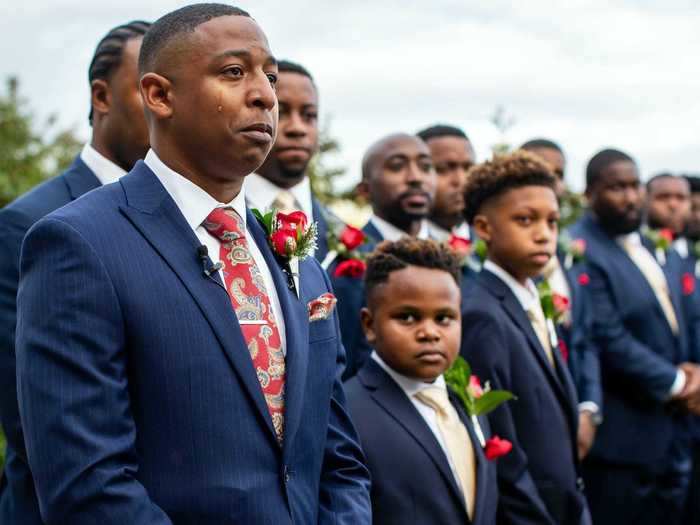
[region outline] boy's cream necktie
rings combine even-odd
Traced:
[[[553,351],[551,345],[545,317],[541,309],[537,304],[533,304],[526,312],[532,326],[539,340],[551,366],[554,366],[554,360]]]
[[[459,484],[462,489],[469,517],[473,518],[476,491],[476,478],[475,455],[471,440],[467,430],[461,421],[455,409],[449,401],[446,389],[435,386],[431,386],[415,394],[416,399],[435,410],[437,417],[437,424],[455,470],[459,478]]]
[[[673,305],[671,301],[667,282],[663,271],[657,263],[653,256],[642,244],[634,242],[628,238],[622,243],[625,250],[628,255],[633,262],[639,269],[651,287],[673,333],[677,334],[679,330],[678,322]]]

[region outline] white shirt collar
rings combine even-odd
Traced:
[[[278,194],[285,189],[277,186],[267,179],[256,173],[252,173],[246,177],[244,184],[245,192],[252,206],[261,210],[261,211],[268,210]],[[301,210],[309,217],[313,216],[312,194],[309,178],[305,176],[300,182],[288,190],[294,197],[302,209]]]
[[[79,157],[95,175],[102,185],[110,184],[119,180],[127,172],[100,153],[87,142],[83,147]]]
[[[188,223],[192,229],[196,230],[213,210],[218,207],[232,207],[241,217],[245,226],[246,220],[246,211],[245,194],[243,186],[237,196],[230,203],[220,203],[200,187],[168,167],[151,148],[144,159],[145,164],[151,169],[173,199]]]
[[[370,220],[374,226],[378,229],[384,240],[388,240],[394,242],[408,235],[407,233],[381,218],[373,214],[370,218]],[[427,221],[425,220],[421,222],[420,229],[417,236],[418,239],[429,239],[429,229]]]
[[[638,231],[633,232],[615,237],[617,243],[622,246],[628,243],[634,245],[642,245],[641,237]]]
[[[673,242],[673,246],[677,253],[684,259],[689,256],[689,246],[687,238],[683,237],[679,237]]]
[[[445,229],[436,223],[430,220],[427,221],[429,232],[429,236],[430,238],[441,242],[446,241],[453,235],[465,239],[470,239],[470,231],[469,226],[465,221],[456,226],[450,231]]]
[[[525,311],[527,311],[534,306],[539,306],[539,294],[535,285],[532,279],[528,279],[525,286],[522,285],[507,272],[491,260],[488,259],[484,262],[483,269],[490,271],[502,280],[511,290]]]
[[[375,350],[371,353],[371,358],[380,365],[385,372],[393,379],[406,394],[410,398],[422,390],[435,386],[446,389],[446,383],[443,375],[438,376],[434,383],[429,383],[413,378],[408,377],[397,372],[387,365]]]

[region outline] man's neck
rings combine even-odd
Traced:
[[[411,237],[416,237],[419,233],[421,229],[422,221],[421,219],[411,220],[407,220],[402,223],[399,221],[394,220],[381,212],[380,210],[373,210],[373,213],[378,217],[397,228],[401,230]]]
[[[93,133],[90,144],[98,153],[110,161],[124,170],[129,171],[134,166],[124,166],[117,158],[111,150],[107,145],[105,140],[96,133]]]
[[[460,214],[456,215],[447,216],[443,215],[434,215],[430,217],[431,221],[448,232],[453,230],[457,226],[464,222],[464,217]]]
[[[278,166],[269,165],[266,163],[255,172],[259,175],[281,189],[288,190],[299,184],[306,176],[306,170],[295,176],[286,175],[280,170]]]

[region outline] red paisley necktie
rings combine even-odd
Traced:
[[[213,236],[220,240],[220,259],[223,264],[224,281],[238,319],[252,359],[258,379],[264,394],[278,440],[281,444],[283,440],[284,414],[285,357],[282,351],[280,334],[270,306],[270,301],[261,273],[250,252],[245,235],[245,227],[242,219],[236,211],[230,208],[218,208],[209,214],[203,225]]]

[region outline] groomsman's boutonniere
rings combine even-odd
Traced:
[[[671,248],[674,238],[673,233],[670,229],[664,228],[656,230],[648,228],[643,228],[643,234],[654,244],[655,252],[655,256],[660,265],[665,265],[666,261],[666,252]]]
[[[558,243],[559,244],[559,248],[564,254],[564,265],[566,270],[571,269],[573,265],[581,262],[585,260],[586,242],[584,239],[576,238],[578,239],[572,239],[565,233],[560,235]]]
[[[366,255],[359,251],[358,248],[367,242],[367,237],[360,229],[347,225],[343,225],[343,229],[338,233],[329,228],[327,240],[329,251],[320,266],[326,271],[333,261],[340,258],[341,260],[334,270],[334,277],[344,277],[361,278],[366,270],[366,265],[364,260]]]
[[[590,283],[590,277],[587,272],[586,274],[585,272],[580,274],[579,275],[577,279],[578,284],[582,286],[588,286]]]
[[[542,280],[537,285],[540,302],[546,321],[551,347],[556,349],[558,346],[564,355],[566,349],[562,349],[556,332],[556,325],[569,323],[570,319],[570,304],[569,299],[559,294],[553,292],[547,280]]]
[[[259,221],[265,229],[269,243],[276,258],[282,262],[282,269],[287,275],[289,287],[295,291],[299,298],[299,272],[298,267],[299,261],[309,257],[316,248],[317,226],[315,222],[309,222],[305,214],[301,211],[297,211],[287,214],[273,210],[263,214],[258,209],[251,209],[252,213]]]
[[[472,374],[470,366],[462,357],[458,356],[454,363],[444,374],[447,385],[459,398],[471,420],[476,434],[482,448],[484,448],[487,459],[492,460],[509,452],[512,447],[511,443],[495,436],[486,441],[477,416],[487,414],[505,402],[516,398],[511,392],[503,390],[492,390],[487,382],[483,388],[478,377]],[[497,442],[498,446],[494,448]]]
[[[695,290],[696,278],[693,274],[687,272],[682,275],[681,282],[683,295],[688,296],[693,294]]]
[[[477,272],[480,271],[481,267],[487,256],[487,244],[481,239],[477,239],[474,243],[469,239],[458,236],[452,233],[446,243],[449,248],[459,257],[461,266],[468,266]],[[478,261],[474,260],[473,255],[477,257]]]

